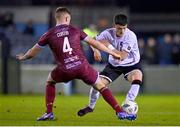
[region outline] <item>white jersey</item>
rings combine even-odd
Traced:
[[[96,39],[100,41],[101,40],[106,40],[114,46],[117,50],[121,51],[125,50],[124,51],[128,52],[128,57],[126,58],[122,61],[115,59],[114,59],[112,55],[109,55],[109,60],[108,58],[109,63],[116,67],[119,66],[131,66],[139,62],[140,58],[139,48],[138,47],[137,38],[134,32],[130,30],[127,28],[126,27],[125,32],[122,37],[117,37],[116,34],[116,29],[114,28],[109,28],[111,29],[107,29],[100,33],[101,34],[97,36]]]

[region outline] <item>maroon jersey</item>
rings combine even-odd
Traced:
[[[40,46],[44,46],[48,44],[52,51],[56,60],[57,64],[66,69],[70,69],[75,68],[87,61],[83,53],[80,43],[80,41],[86,39],[84,38],[88,36],[85,33],[78,29],[70,25],[59,25],[51,29],[43,35],[40,39],[38,43]]]
[[[82,49],[80,43],[80,41],[85,39],[88,35],[86,34],[79,29],[76,28],[70,25],[59,25],[46,32],[39,40],[37,45],[42,46],[49,45],[53,53],[56,60],[58,66],[51,72],[51,75],[54,80],[58,82],[66,82],[75,78],[78,78],[89,84],[93,84],[96,80],[98,75],[97,71],[92,68],[87,61],[85,57]]]

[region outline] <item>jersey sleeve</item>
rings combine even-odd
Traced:
[[[101,40],[110,40],[109,37],[110,39],[109,35],[110,36],[108,31],[104,30],[106,31],[101,32],[100,34],[96,36],[96,40],[100,41]]]
[[[42,47],[48,44],[48,33],[47,32],[43,34],[38,41],[38,45],[41,47]]]
[[[137,38],[135,34],[132,34],[128,36],[122,47],[122,51],[123,50],[129,53],[133,48],[134,45],[137,44]]]
[[[85,32],[81,31],[80,32],[80,39],[83,40],[88,36]]]

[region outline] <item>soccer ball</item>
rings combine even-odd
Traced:
[[[138,110],[138,106],[136,102],[134,101],[127,100],[123,102],[121,106],[122,110],[129,114],[137,114]]]

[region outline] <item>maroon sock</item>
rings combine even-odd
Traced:
[[[103,87],[100,91],[101,94],[106,102],[111,105],[112,108],[117,112],[121,112],[122,110],[118,104],[116,100],[109,89],[107,87]]]
[[[46,112],[48,113],[52,112],[53,104],[55,96],[55,83],[51,82],[47,82],[46,89],[46,108],[47,108]]]

